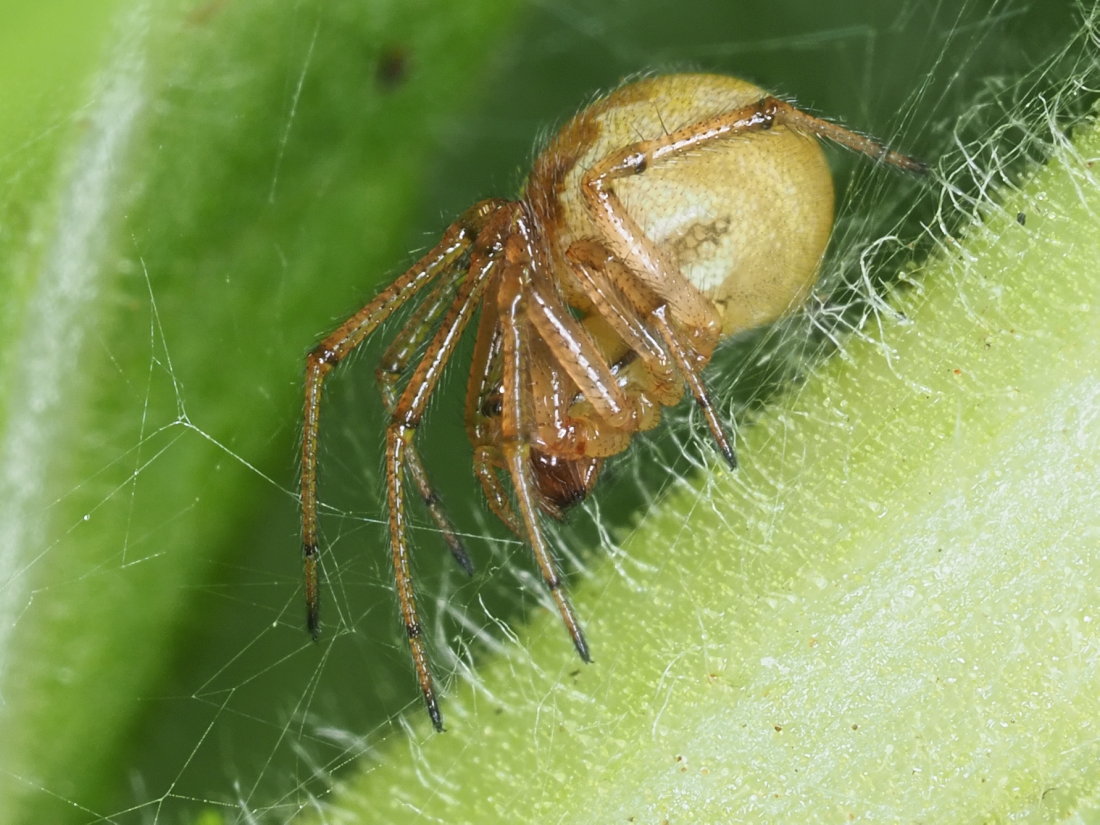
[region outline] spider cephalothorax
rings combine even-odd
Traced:
[[[921,171],[924,166],[869,139],[805,113],[740,80],[713,75],[673,75],[645,79],[622,87],[575,116],[538,156],[520,200],[486,199],[467,210],[424,257],[317,346],[307,357],[301,497],[309,628],[318,633],[317,460],[321,390],[326,374],[396,310],[416,296],[421,301],[389,346],[376,373],[390,417],[385,440],[385,475],[392,560],[400,608],[423,696],[435,728],[442,726],[410,576],[406,485],[411,483],[462,567],[473,569],[466,552],[440,505],[413,442],[425,408],[465,328],[478,319],[466,401],[466,427],[474,451],[473,470],[494,513],[527,541],[578,652],[587,662],[588,646],[562,584],[555,559],[539,527],[540,512],[557,517],[589,493],[605,459],[626,449],[635,433],[657,426],[662,407],[679,402],[686,389],[698,404],[721,454],[734,466],[733,445],[700,377],[721,337],[775,320],[803,302],[815,279],[833,220],[832,179],[815,136],[823,136],[902,169]]]

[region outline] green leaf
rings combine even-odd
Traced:
[[[34,73],[60,53],[103,51],[101,67],[71,57],[72,74],[58,80],[70,97],[84,87],[88,98],[68,119],[32,118],[6,134],[16,146],[5,193],[2,430],[0,434],[0,613],[0,818],[4,823],[85,821],[136,781],[171,790],[156,768],[132,762],[141,719],[158,712],[169,673],[189,667],[194,630],[224,597],[218,586],[257,530],[256,506],[275,490],[293,523],[293,446],[303,354],[331,319],[370,293],[373,283],[413,240],[403,235],[446,116],[469,97],[513,6],[506,0],[480,0],[446,9],[417,2],[132,3],[107,26],[113,9],[103,6],[92,30],[55,25],[54,39],[27,34],[27,95],[51,87]],[[201,721],[166,748],[169,779],[183,771]],[[278,536],[288,593],[297,585],[293,531]],[[278,613],[259,609],[255,621],[270,626]],[[53,25],[26,12],[15,23]]]

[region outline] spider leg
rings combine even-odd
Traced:
[[[788,126],[795,131],[812,133],[883,163],[910,172],[922,174],[929,172],[929,166],[920,160],[892,150],[886,145],[869,137],[807,113],[788,103],[773,97],[767,97],[756,104],[764,118],[771,118],[777,123]]]
[[[377,382],[387,413],[392,413],[397,400],[397,384],[408,368],[409,362],[432,330],[444,310],[454,299],[455,285],[454,281],[443,281],[418,308],[395,338],[383,356],[375,372]],[[468,575],[473,574],[473,564],[453,525],[448,517],[426,471],[417,449],[410,445],[407,454],[407,468],[428,511],[454,558]]]
[[[736,468],[737,462],[731,439],[717,414],[701,376],[696,354],[670,322],[667,303],[644,295],[638,284],[631,284],[628,270],[619,271],[617,279],[610,273],[618,261],[607,261],[598,244],[581,241],[573,244],[567,253],[578,281],[598,311],[621,338],[654,371],[657,386],[671,381],[671,369],[675,369],[687,385],[700,409],[720,452],[731,468]],[[655,340],[643,322],[646,312],[658,332],[659,341]],[[665,397],[663,403],[673,403],[677,398]],[[619,290],[630,297],[625,304]]]
[[[652,386],[646,387],[646,393],[661,405],[675,404],[682,395],[682,384],[676,381],[672,360],[659,336],[655,337],[644,319],[660,302],[644,291],[620,262],[609,255],[602,245],[592,241],[582,240],[573,243],[565,253],[577,283],[599,314],[624,344],[644,362],[651,376]]]
[[[449,271],[468,249],[477,233],[490,217],[505,206],[505,201],[496,200],[477,203],[446,230],[440,242],[413,266],[364,307],[350,317],[308,354],[306,363],[300,481],[300,492],[304,569],[308,629],[315,639],[319,632],[319,586],[317,566],[318,540],[317,501],[317,457],[322,392],[325,379],[335,366],[352,351],[391,314],[442,273]]]
[[[473,469],[488,505],[493,513],[516,535],[523,536],[523,528],[510,503],[510,499],[496,470],[501,461],[494,428],[499,423],[500,407],[499,389],[500,380],[501,337],[498,325],[498,316],[494,302],[486,302],[481,310],[466,395],[465,418],[468,436],[473,448]]]
[[[700,373],[700,367],[694,359],[695,355],[683,341],[669,319],[667,305],[662,305],[652,312],[651,317],[655,320],[657,328],[683,379],[687,385],[702,413],[713,438],[721,454],[731,469],[736,469],[737,461],[731,438],[716,412]]]
[[[540,529],[537,518],[536,485],[531,469],[530,421],[526,342],[528,332],[529,314],[525,306],[525,287],[517,264],[502,275],[499,306],[503,336],[503,400],[502,405],[501,448],[513,485],[518,507],[536,563],[578,653],[584,662],[592,661],[587,643],[570,601],[565,593],[555,558]]]
[[[525,307],[528,319],[538,336],[557,357],[558,364],[604,421],[613,428],[619,428],[630,419],[632,410],[602,354],[584,327],[573,316],[556,290],[543,289],[540,284],[533,281],[524,288],[528,295]]]
[[[715,311],[701,291],[691,288],[683,274],[670,264],[623,206],[615,190],[614,181],[643,173],[650,166],[738,135],[766,130],[780,124],[798,132],[824,137],[883,162],[908,171],[923,172],[927,167],[921,162],[891,150],[879,142],[808,114],[769,95],[754,103],[678,129],[656,139],[640,141],[612,153],[586,172],[580,185],[585,204],[608,250],[641,282],[641,286],[659,298],[659,304],[650,313],[663,344],[692,393],[723,456],[732,467],[737,463],[731,441],[716,413],[700,375],[700,355],[708,357],[717,341],[718,323]],[[688,340],[681,329],[699,329],[698,344]]]
[[[417,608],[410,565],[406,508],[405,475],[409,452],[428,403],[461,336],[477,307],[488,280],[497,267],[500,249],[499,239],[509,230],[514,219],[514,210],[500,207],[492,217],[492,222],[484,228],[472,253],[469,269],[441,323],[392,411],[385,442],[385,474],[388,493],[389,527],[393,568],[400,610],[420,688],[433,725],[439,732],[443,729]],[[488,241],[482,241],[482,235],[489,235]]]
[[[640,174],[653,165],[702,148],[709,144],[745,134],[767,130],[776,125],[826,138],[887,164],[912,172],[928,171],[925,163],[891,150],[877,141],[803,112],[786,102],[767,96],[754,103],[675,130],[656,139],[639,141],[609,155],[586,172],[580,187],[587,207],[609,249],[632,270],[653,293],[667,298],[671,319],[679,323],[686,319],[694,323],[713,316],[713,310],[700,291],[690,288],[685,277],[669,264],[624,208],[614,189],[614,180]]]
[[[489,445],[481,445],[474,450],[473,468],[489,508],[513,533],[522,538],[524,534],[524,527],[512,508],[509,496],[497,472],[497,465],[499,458],[499,450]]]

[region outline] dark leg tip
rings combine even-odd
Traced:
[[[317,546],[311,542],[305,542],[303,546],[305,585],[305,597],[307,612],[306,621],[308,630],[314,642],[318,639],[320,630],[319,605],[319,590],[317,572]]]
[[[573,639],[575,647],[582,661],[587,664],[591,664],[592,660],[587,642],[583,635],[578,633]]]
[[[468,576],[474,575],[474,566],[464,545],[456,538],[450,538],[448,543],[451,554],[459,565]]]
[[[425,697],[428,713],[431,719],[434,728],[436,732],[441,733],[445,732],[440,711],[433,695]]]
[[[908,162],[906,165],[907,170],[920,175],[928,174],[931,170],[931,167],[923,161],[913,158],[907,158]]]

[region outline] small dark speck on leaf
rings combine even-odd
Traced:
[[[186,18],[187,22],[193,25],[207,25],[214,17],[218,15],[227,4],[228,0],[211,0],[201,4],[189,13]]]
[[[376,81],[382,91],[390,92],[400,87],[407,80],[409,71],[409,58],[407,50],[402,46],[392,45],[382,50],[376,70]]]
[[[1016,222],[1022,226],[1026,225],[1026,217],[1027,217],[1025,212],[1018,212],[1016,216]]]

